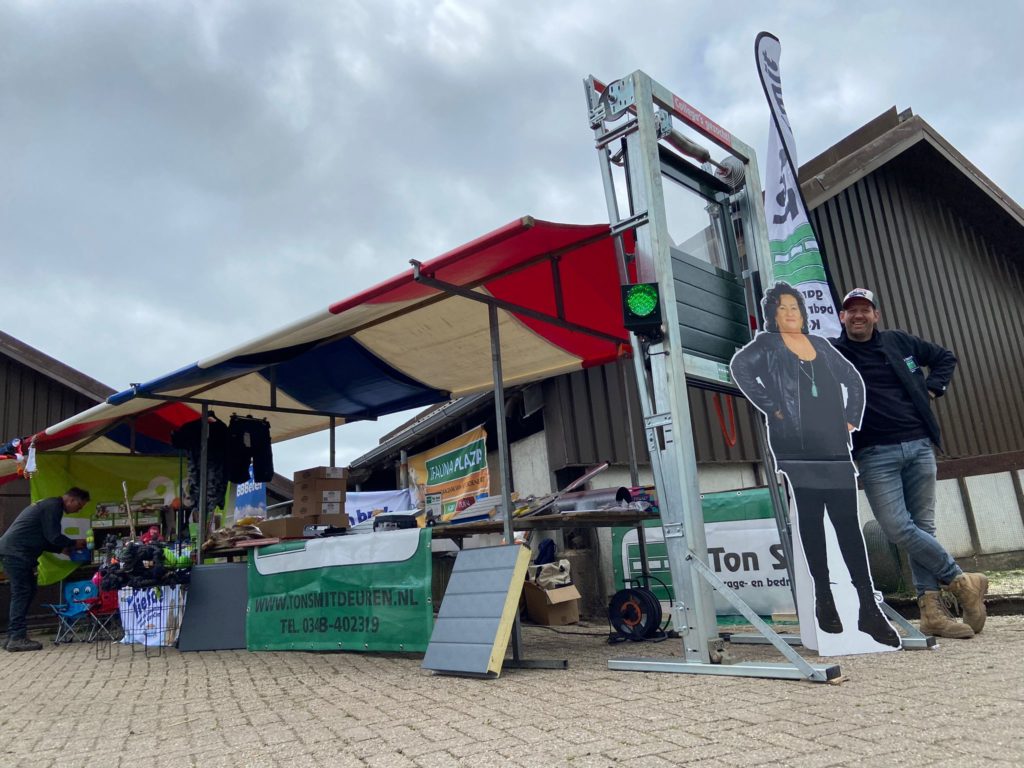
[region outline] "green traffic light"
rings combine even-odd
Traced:
[[[627,291],[626,302],[627,308],[634,316],[642,318],[650,315],[657,309],[659,299],[656,285],[648,284],[635,284]]]

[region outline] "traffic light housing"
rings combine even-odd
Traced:
[[[623,319],[625,328],[641,337],[650,341],[659,341],[662,337],[662,307],[658,283],[635,283],[621,286]]]

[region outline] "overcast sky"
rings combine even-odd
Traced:
[[[1017,202],[1024,202],[1024,64],[1022,3],[776,3],[776,12],[743,2],[540,2],[377,0],[362,2],[157,2],[45,2],[0,0],[0,229],[2,330],[118,390],[218,352],[315,311],[406,269],[410,258],[425,260],[525,215],[580,224],[607,220],[581,82],[590,73],[608,82],[640,68],[756,149],[763,169],[768,115],[752,57],[755,35],[765,29],[780,37],[785,99],[801,160],[809,159],[890,107],[912,108]],[[338,463],[348,464],[402,418],[340,428]],[[327,434],[276,449],[279,472],[327,462]]]

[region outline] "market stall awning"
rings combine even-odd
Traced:
[[[113,395],[107,401],[36,434],[36,450],[83,449],[100,436],[126,446],[129,439],[166,444],[173,429],[193,419],[205,401],[220,415],[247,413],[269,419],[274,442],[326,429],[333,416],[338,424],[423,406],[493,387],[488,306],[475,299],[484,296],[497,301],[505,384],[524,383],[615,360],[629,347],[619,308],[619,275],[608,225],[560,225],[524,217],[324,310],[240,346]]]

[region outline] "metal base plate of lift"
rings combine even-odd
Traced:
[[[747,644],[751,645],[758,644],[767,644],[770,642],[763,636],[756,633],[731,633],[725,638],[729,643],[736,644]],[[797,635],[783,634],[778,634],[779,639],[791,646],[798,646],[802,645],[801,638]]]
[[[902,648],[910,650],[925,650],[935,647],[937,642],[934,636],[924,634],[893,608],[883,601],[879,606],[887,617],[904,631],[906,635],[901,637]]]
[[[937,642],[934,636],[924,634],[894,609],[886,603],[882,602],[880,608],[890,620],[899,626],[906,634],[901,636],[901,644],[904,650],[927,650],[935,647]],[[770,642],[763,636],[756,633],[731,633],[727,637],[728,642],[735,644],[766,644]],[[799,646],[803,644],[798,635],[787,635],[781,634],[777,636],[786,643],[792,646]]]
[[[711,675],[757,677],[762,678],[808,680],[812,682],[825,682],[840,677],[840,669],[838,665],[811,665],[815,673],[810,679],[794,665],[764,662],[743,662],[732,664],[714,664],[682,661],[678,659],[636,658],[610,659],[607,666],[612,670],[629,671],[683,673]]]

